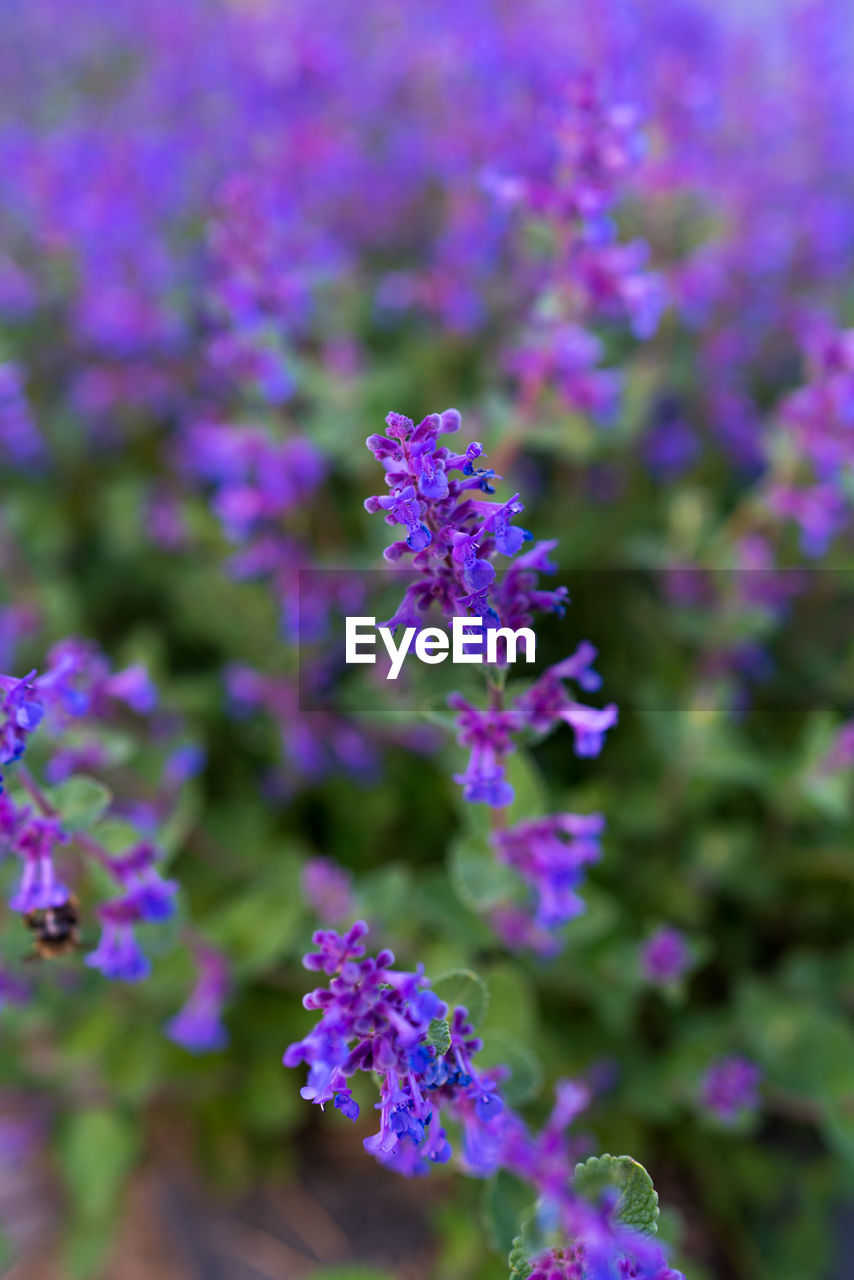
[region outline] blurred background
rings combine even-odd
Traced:
[[[364,918],[405,969],[475,968],[490,988],[484,1054],[513,1066],[514,1101],[533,1125],[545,1117],[556,1078],[584,1078],[595,1097],[576,1134],[579,1152],[629,1152],[650,1169],[663,1206],[661,1233],[689,1280],[842,1280],[850,1274],[854,1156],[854,965],[852,541],[854,406],[854,41],[848,0],[791,0],[749,7],[731,0],[465,0],[325,0],[31,0],[0,12],[0,673],[22,676],[68,635],[94,641],[115,670],[145,666],[158,692],[97,727],[34,740],[28,756],[53,786],[83,774],[102,786],[94,832],[111,851],[150,838],[179,887],[175,919],[139,928],[153,973],[139,984],[108,981],[74,954],[30,963],[30,935],[12,909],[0,912],[0,1257],[9,1280],[297,1280],[502,1280],[519,1189],[441,1169],[412,1182],[378,1167],[360,1146],[374,1116],[366,1093],[359,1125],[305,1103],[281,1053],[310,1028],[301,958],[316,927]],[[621,718],[598,759],[577,759],[568,727],[512,758],[519,814],[601,810],[607,821],[602,860],[588,871],[584,912],[547,942],[526,926],[526,887],[467,855],[471,813],[452,777],[463,765],[440,689],[415,682],[400,705],[367,707],[335,664],[328,620],[359,602],[389,533],[362,503],[383,488],[382,470],[363,444],[393,409],[418,419],[452,404],[463,413],[462,442],[482,441],[505,498],[521,492],[525,527],[548,540],[573,603],[538,632],[544,662],[589,639]],[[227,1032],[196,1054],[170,1023],[201,976]],[[58,853],[81,907],[83,947],[95,947],[104,882],[84,858]],[[731,1058],[756,1070],[758,1093],[715,1075]],[[15,891],[18,858],[0,854],[4,899]]]

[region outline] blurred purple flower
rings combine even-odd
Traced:
[[[716,1059],[706,1071],[701,1084],[701,1105],[722,1123],[728,1125],[736,1123],[743,1115],[756,1111],[759,1105],[759,1088],[762,1078],[762,1071],[756,1064],[741,1056],[733,1055]]]
[[[664,986],[677,981],[686,973],[691,963],[691,954],[684,935],[680,930],[670,925],[663,925],[646,941],[641,949],[640,958],[642,971],[647,980],[654,984]]]

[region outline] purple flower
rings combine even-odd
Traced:
[[[493,472],[473,465],[483,453],[482,445],[472,441],[461,454],[440,443],[440,436],[460,430],[460,413],[452,409],[428,415],[417,425],[401,414],[390,413],[387,418],[388,436],[368,436],[367,446],[384,465],[390,495],[371,496],[364,502],[367,512],[385,511],[387,523],[405,527],[406,540],[393,542],[385,551],[385,558],[393,563],[412,552],[419,581],[408,588],[407,598],[389,625],[398,625],[413,616],[407,605],[417,597],[420,609],[435,601],[447,618],[471,613],[497,623],[501,615],[492,607],[490,594],[496,579],[494,555],[513,557],[532,535],[514,526],[511,520],[523,510],[518,493],[502,505],[476,498],[475,493],[492,493]],[[505,594],[504,605],[509,610],[512,602]],[[530,589],[532,582],[530,574],[525,585]]]
[[[542,734],[564,721],[574,729],[576,755],[595,756],[601,750],[605,732],[617,722],[617,707],[612,703],[599,710],[575,701],[565,690],[564,681],[574,680],[584,689],[592,690],[599,687],[600,678],[590,665],[597,652],[586,641],[570,657],[547,669],[532,686],[505,706],[495,703],[487,709],[480,709],[456,693],[449,696],[448,705],[457,712],[457,741],[472,752],[466,770],[454,778],[463,788],[464,798],[472,803],[486,803],[494,807],[502,807],[513,802],[513,790],[506,778],[505,759],[515,749],[514,736],[530,728]]]
[[[34,681],[36,674],[34,670],[22,679],[0,675],[0,765],[12,763],[19,759],[24,753],[28,736],[38,728],[45,711],[36,691]],[[0,787],[2,787],[2,773],[0,773]]]
[[[147,668],[141,664],[135,665],[107,677],[101,687],[102,694],[123,702],[139,715],[149,715],[156,707],[158,699],[157,690],[150,678]]]
[[[131,983],[141,981],[148,977],[151,971],[151,963],[142,950],[134,933],[134,925],[145,919],[141,912],[145,907],[134,893],[105,903],[98,908],[97,913],[103,924],[102,936],[96,949],[85,957],[85,964],[89,967],[98,969],[107,979]]]
[[[663,1250],[653,1239],[624,1226],[615,1218],[613,1197],[605,1195],[598,1204],[591,1204],[580,1197],[551,1190],[540,1206],[540,1217],[549,1215],[558,1222],[548,1234],[560,1236],[566,1243],[554,1245],[531,1258],[532,1269],[527,1280],[685,1280],[682,1275],[669,1267]]]
[[[830,749],[819,767],[823,773],[838,773],[851,768],[854,764],[854,720],[850,720],[839,726]]]
[[[722,1123],[728,1125],[734,1124],[744,1115],[756,1110],[759,1105],[759,1087],[763,1074],[756,1064],[741,1056],[733,1055],[718,1058],[710,1065],[701,1083],[701,1105]]]
[[[107,859],[105,865],[125,891],[127,908],[135,912],[135,919],[141,922],[158,923],[171,918],[175,911],[175,898],[178,888],[177,881],[164,881],[156,869],[157,849],[149,842],[141,842],[120,856]]]
[[[851,455],[851,435],[854,424],[854,331],[838,332],[821,326],[805,332],[804,343],[809,372],[808,381],[781,404],[779,432],[792,456],[777,474],[773,468],[763,496],[768,511],[780,520],[791,520],[800,527],[801,548],[811,560],[824,555],[839,536],[852,528],[852,503],[848,477]]]
[[[431,1023],[449,1013],[446,1005],[432,993],[420,967],[414,974],[393,970],[394,956],[387,950],[368,958],[361,942],[368,927],[359,921],[344,935],[322,930],[313,936],[319,950],[306,956],[306,967],[327,973],[329,984],[305,996],[304,1007],[320,1012],[320,1021],[302,1040],[288,1047],[283,1059],[290,1068],[306,1061],[310,1070],[301,1096],[321,1106],[330,1101],[351,1120],[359,1114],[347,1082],[357,1071],[374,1072],[380,1078],[379,1131],[364,1141],[365,1148],[384,1164],[408,1175],[428,1172],[431,1163],[445,1163],[452,1152],[442,1121],[445,1111],[463,1125],[463,1153],[468,1167],[483,1174],[494,1168],[507,1113],[493,1079],[478,1072],[473,1059],[482,1044],[473,1034],[464,1008],[451,1010],[449,1026],[450,1046],[442,1053],[427,1040]]]
[[[585,866],[601,857],[599,840],[605,824],[602,814],[581,815],[562,813],[524,821],[494,833],[492,842],[499,860],[513,867],[529,887],[536,901],[535,924],[546,930],[555,929],[583,912],[586,906],[577,891],[583,879]]]
[[[222,1007],[227,995],[229,983],[227,966],[221,955],[206,945],[196,945],[194,949],[198,970],[197,982],[186,1004],[166,1025],[166,1036],[192,1053],[202,1053],[223,1049],[228,1043],[228,1033],[222,1022]]]
[[[606,1220],[597,1220],[591,1215],[584,1221],[576,1211],[577,1241],[563,1246],[556,1246],[531,1259],[532,1268],[526,1280],[684,1280],[681,1274],[670,1268],[661,1248],[628,1231],[621,1231]]]
[[[328,984],[306,995],[303,1006],[319,1013],[319,1020],[303,1039],[289,1046],[283,1058],[286,1067],[308,1064],[308,1077],[301,1096],[323,1108],[329,1102],[353,1121],[359,1113],[348,1082],[359,1070],[379,1079],[379,1131],[363,1141],[367,1151],[385,1165],[407,1176],[427,1173],[433,1163],[444,1163],[453,1155],[445,1126],[448,1117],[461,1127],[463,1165],[476,1176],[488,1176],[501,1167],[530,1183],[550,1224],[577,1245],[585,1263],[584,1280],[617,1280],[634,1275],[652,1280],[680,1280],[667,1270],[660,1248],[613,1221],[612,1200],[594,1207],[573,1192],[570,1181],[577,1153],[564,1132],[589,1102],[589,1089],[570,1081],[558,1082],[554,1106],[541,1131],[533,1134],[505,1103],[498,1084],[505,1072],[482,1073],[475,1060],[482,1043],[473,1034],[465,1008],[450,1009],[431,991],[420,966],[415,972],[397,972],[390,950],[368,957],[362,942],[368,927],[359,921],[344,935],[325,929],[313,935],[318,950],[304,957],[307,968],[327,974]],[[447,1018],[445,1039],[430,1037],[434,1020]]]
[[[426,548],[432,540],[432,535],[428,527],[422,520],[422,506],[416,497],[414,486],[408,485],[391,497],[380,496],[376,500],[376,507],[388,511],[391,519],[405,527],[407,531],[406,542],[410,549],[417,552]]]
[[[307,860],[302,869],[301,876],[302,891],[306,901],[315,913],[324,923],[335,924],[352,914],[352,876],[331,858],[315,857]]]
[[[18,1006],[26,1004],[30,995],[30,988],[16,976],[0,969],[0,1013],[7,1006]]]
[[[53,646],[48,655],[48,667],[34,682],[35,691],[51,718],[52,728],[62,728],[67,720],[84,716],[108,720],[115,714],[115,703],[122,703],[140,715],[150,715],[157,706],[157,692],[144,665],[138,664],[117,672],[111,671],[109,661],[95,644],[71,636]]]
[[[242,716],[255,709],[262,709],[274,719],[280,729],[282,750],[287,767],[286,784],[302,779],[316,780],[337,769],[344,769],[359,776],[372,776],[376,767],[376,747],[364,732],[333,711],[305,710],[300,699],[311,682],[311,669],[309,663],[302,663],[298,682],[291,677],[268,676],[246,667],[230,666],[225,669],[224,676],[232,714]]]
[[[28,810],[18,812],[12,846],[23,860],[22,879],[9,904],[12,910],[25,914],[35,910],[60,906],[69,900],[69,889],[57,879],[53,862],[53,849],[56,844],[68,840],[56,819],[32,815]]]
[[[144,980],[151,973],[151,964],[134,935],[132,925],[125,923],[114,923],[108,920],[104,924],[102,936],[97,948],[86,956],[84,961],[87,966],[97,969],[109,980],[132,983]]]
[[[47,453],[45,442],[37,426],[26,394],[24,371],[14,362],[0,363],[0,449],[14,466],[29,467],[44,463]]]
[[[167,758],[164,768],[164,783],[171,789],[178,789],[189,779],[199,775],[205,767],[206,759],[206,753],[203,747],[196,743],[185,743],[174,750]]]
[[[612,703],[601,709],[597,709],[573,702],[564,707],[559,717],[572,727],[575,735],[575,751],[579,757],[594,757],[600,755],[606,731],[616,724],[618,717],[617,706]]]
[[[697,460],[702,449],[695,430],[678,414],[676,407],[668,402],[661,406],[658,413],[658,419],[647,434],[643,446],[644,459],[650,471],[664,481],[670,481],[683,475]]]
[[[597,756],[601,750],[605,733],[617,722],[618,712],[615,704],[609,704],[599,710],[573,700],[564,689],[564,681],[575,680],[585,691],[595,691],[602,682],[591,666],[597,652],[589,643],[583,642],[571,656],[547,669],[531,688],[519,697],[515,704],[520,722],[540,733],[545,733],[561,722],[568,723],[574,732],[576,755],[583,757]]]
[[[683,933],[671,925],[664,925],[655,932],[642,947],[640,956],[643,973],[649,982],[662,986],[676,982],[684,975],[691,963],[691,955]]]
[[[512,903],[501,903],[489,912],[489,922],[496,934],[507,948],[513,951],[527,949],[539,955],[548,956],[556,954],[560,949],[560,943],[553,931],[538,924],[528,908]]]
[[[480,710],[458,694],[451,694],[447,704],[458,713],[457,726],[457,739],[460,745],[470,749],[470,759],[464,773],[454,775],[454,780],[462,786],[464,799],[471,803],[485,803],[496,809],[511,804],[514,797],[514,791],[507,779],[503,761],[514,749],[511,733],[517,726],[517,721],[511,712],[496,709]]]

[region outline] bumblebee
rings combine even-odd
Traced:
[[[23,916],[25,925],[34,936],[34,949],[31,958],[54,958],[78,949],[81,945],[79,903],[72,894],[66,902],[58,906],[30,911]]]

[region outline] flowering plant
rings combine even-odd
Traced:
[[[316,1275],[324,1280],[795,1280],[845,1273],[854,1035],[850,1024],[854,730],[851,629],[854,197],[849,6],[842,0],[739,6],[706,0],[576,1],[329,0],[210,4],[210,0],[28,0],[0,12],[0,155],[0,1032],[0,1266],[85,1280],[152,1274]],[[377,578],[393,600],[382,624],[404,656],[432,626],[481,632],[488,662],[354,674],[341,659],[342,620],[364,616]],[[537,660],[514,663],[514,634],[529,633]]]

